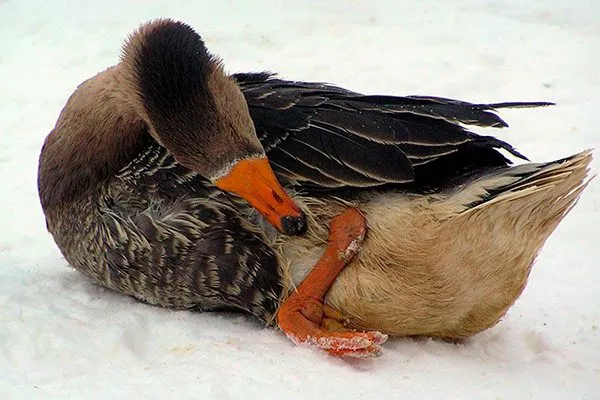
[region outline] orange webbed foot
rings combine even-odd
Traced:
[[[290,295],[278,310],[277,321],[279,326],[294,343],[319,348],[335,356],[354,357],[372,357],[379,356],[381,352],[378,346],[386,340],[388,336],[376,331],[366,332],[359,332],[351,331],[345,328],[345,319],[340,312],[324,304],[324,297],[340,272],[359,250],[366,234],[366,223],[363,216],[357,209],[351,208],[332,220],[330,227],[329,244],[324,254],[296,291]]]
[[[327,317],[323,311],[327,306],[313,298],[298,296],[290,297],[281,307],[278,313],[278,325],[285,332],[287,337],[298,345],[313,347],[323,350],[332,355],[337,356],[369,358],[378,356],[382,353],[378,346],[387,340],[387,336],[377,331],[365,332],[357,332],[348,330],[341,321]]]

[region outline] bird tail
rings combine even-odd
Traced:
[[[580,195],[593,177],[588,178],[592,154],[589,149],[566,158],[544,163],[528,163],[516,166],[501,168],[471,181],[467,190],[462,190],[451,196],[452,202],[463,207],[465,213],[472,213],[502,203],[518,202],[522,199],[527,198],[526,202],[534,213],[538,214],[542,209],[550,217],[562,219],[576,203]]]
[[[450,193],[443,204],[450,207],[449,217],[441,223],[436,241],[441,247],[437,263],[449,266],[440,273],[446,273],[449,280],[459,279],[464,287],[468,288],[468,295],[460,296],[462,309],[468,310],[456,329],[437,332],[437,336],[461,337],[468,336],[495,324],[509,308],[525,287],[530,270],[539,251],[557,226],[577,202],[581,194],[590,182],[589,167],[593,156],[589,150],[566,158],[546,163],[533,163],[501,168],[464,184],[462,190]],[[475,272],[468,266],[475,266]]]

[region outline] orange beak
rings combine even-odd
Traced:
[[[236,194],[245,199],[268,220],[271,225],[284,234],[293,235],[303,234],[306,230],[306,217],[298,207],[289,197],[277,180],[266,158],[242,160],[236,163],[228,174],[216,180],[215,185],[221,189]]]

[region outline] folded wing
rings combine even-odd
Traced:
[[[269,73],[234,74],[234,76],[246,98],[257,132],[275,172],[290,183],[315,188],[370,187],[394,183],[430,184],[442,181],[459,173],[492,166],[503,166],[510,162],[497,150],[502,148],[518,158],[526,158],[507,143],[491,136],[482,136],[469,131],[465,126],[504,127],[508,125],[493,111],[500,108],[545,106],[552,103],[514,103],[474,104],[445,98],[416,96],[401,97],[364,95],[326,84],[279,80]]]

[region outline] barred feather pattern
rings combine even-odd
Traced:
[[[261,231],[244,217],[244,205],[239,204],[175,161],[164,148],[155,144],[142,153],[117,175],[83,198],[69,205],[70,211],[52,210],[48,216],[49,227],[59,247],[70,264],[97,283],[149,303],[171,308],[209,310],[235,310],[246,311],[267,322],[272,321],[281,294],[282,286],[277,258]]]

